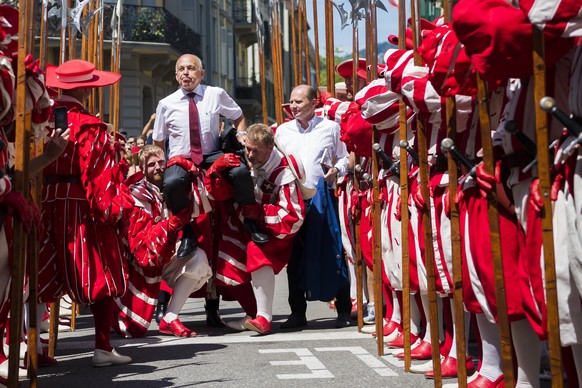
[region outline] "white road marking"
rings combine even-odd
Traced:
[[[306,332],[284,333],[276,333],[265,336],[257,335],[251,332],[235,333],[227,333],[222,336],[214,336],[200,335],[190,338],[181,338],[172,336],[158,335],[139,338],[133,338],[123,339],[111,338],[115,347],[129,348],[146,346],[151,347],[162,347],[167,346],[169,342],[179,345],[187,344],[191,345],[202,344],[228,344],[251,343],[262,343],[285,342],[308,341],[345,340],[362,339],[361,334],[356,331],[330,331],[328,332]],[[59,339],[59,349],[93,349],[94,345],[94,340],[80,341],[69,341],[68,338],[61,336]],[[91,338],[94,332],[90,330],[86,334]],[[76,331],[76,336],[81,335],[80,331]]]
[[[275,361],[270,361],[271,365],[278,366],[295,365],[304,365],[312,372],[310,373],[276,374],[279,379],[301,379],[324,378],[333,378],[334,376],[307,348],[297,348],[295,349],[260,349],[258,353],[267,354],[294,353],[299,357],[299,360]]]
[[[316,351],[325,352],[334,352],[338,351],[349,352],[353,354],[357,357],[369,367],[373,369],[375,372],[381,376],[399,376],[396,372],[389,368],[381,361],[363,348],[359,346],[352,347],[335,347],[315,348]]]
[[[404,368],[404,361],[391,355],[386,355],[381,357],[390,364],[397,367],[402,368]]]

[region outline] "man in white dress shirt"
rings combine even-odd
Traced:
[[[238,139],[244,142],[245,130],[245,120],[241,108],[222,88],[200,84],[205,73],[199,56],[184,54],[176,61],[176,79],[180,86],[178,90],[163,99],[158,103],[152,137],[155,144],[165,150],[165,140],[169,138],[169,148],[168,159],[175,158],[186,159],[194,163],[197,168],[206,169],[224,153],[221,147],[221,128],[220,115],[232,120],[238,135]],[[163,191],[167,206],[173,214],[177,214],[183,209],[189,206],[191,193],[191,171],[182,164],[171,165],[165,172]],[[228,175],[235,188],[235,200],[241,204],[254,202],[254,184],[247,167],[242,162],[240,167],[236,167],[228,171]],[[198,242],[192,227],[189,223],[182,228],[182,238],[177,253],[179,259],[188,258],[193,252]],[[222,320],[216,315],[212,314],[207,316],[209,323],[214,326],[223,326]],[[218,309],[218,299],[212,299],[212,310]],[[207,300],[207,314],[208,310],[209,298]],[[165,306],[162,302],[158,306]]]
[[[276,131],[276,140],[283,146],[287,153],[301,160],[305,170],[306,179],[305,186],[311,188],[316,188],[318,181],[322,177],[333,186],[338,175],[342,176],[348,173],[348,153],[345,145],[340,139],[340,127],[338,123],[316,115],[315,110],[317,102],[315,89],[308,85],[298,85],[292,91],[290,97],[291,110],[295,119],[279,126]],[[307,306],[304,291],[299,288],[300,276],[299,270],[303,253],[303,246],[305,227],[302,227],[295,239],[293,253],[287,268],[289,291],[288,301],[291,308],[291,314],[285,323],[280,324],[282,328],[295,328],[302,327],[307,324],[306,313]],[[337,291],[336,306],[338,316],[335,327],[344,327],[350,324],[351,304],[348,287]],[[306,224],[309,217],[308,207],[310,201],[306,200]]]

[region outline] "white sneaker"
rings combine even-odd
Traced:
[[[366,325],[362,327],[361,333],[367,334],[371,334],[376,331],[376,329],[375,325]]]
[[[110,352],[100,349],[95,349],[93,358],[92,359],[92,363],[94,367],[103,367],[120,365],[124,365],[132,362],[131,357],[121,355],[114,349]]]
[[[231,329],[235,331],[239,331],[240,332],[249,330],[244,326],[244,325],[247,320],[252,319],[252,317],[247,315],[243,318],[239,320],[231,321],[225,323],[226,326]]]
[[[367,308],[367,314],[368,315],[363,318],[363,323],[366,325],[373,325],[375,322],[375,307],[373,303],[368,303]]]

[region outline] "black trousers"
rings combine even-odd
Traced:
[[[188,172],[178,165],[173,165],[166,169],[164,175],[163,191],[168,209],[175,214],[188,207],[192,181],[191,176]],[[254,191],[254,184],[248,168],[243,162],[240,166],[223,171],[229,183],[233,185],[235,193],[235,201],[241,204],[249,204],[255,202]],[[216,151],[210,154],[204,155],[200,168],[208,169],[223,153],[222,151]]]
[[[306,230],[305,226],[307,222],[304,222],[293,242],[293,249],[291,257],[287,267],[287,275],[289,292],[288,301],[292,315],[301,316],[306,316],[307,303],[304,290],[300,289],[299,286],[301,279],[300,268],[303,255]],[[350,286],[338,290],[335,304],[338,315],[344,313],[351,314]],[[332,196],[333,205],[337,213],[338,207],[337,200],[333,194]],[[306,214],[308,214],[310,201],[305,201]],[[346,265],[344,260],[342,265]]]

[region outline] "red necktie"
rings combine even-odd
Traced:
[[[198,167],[203,159],[203,155],[201,147],[201,140],[200,125],[198,109],[194,100],[195,92],[191,92],[187,94],[189,101],[189,123],[190,133],[191,155],[191,159]]]

